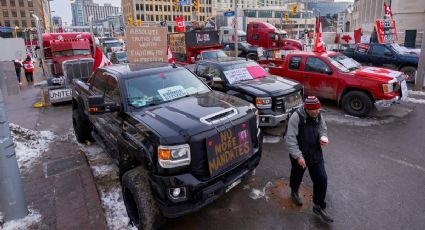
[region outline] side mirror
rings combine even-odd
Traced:
[[[332,71],[330,68],[327,68],[323,70],[323,73],[330,75],[332,75],[333,72]]]
[[[113,103],[105,103],[103,95],[94,95],[88,97],[88,101],[89,113],[93,115],[100,114],[102,114],[110,112],[115,112],[120,110],[120,105],[116,103],[112,102]]]

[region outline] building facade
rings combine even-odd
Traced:
[[[194,7],[189,5],[181,6],[176,9],[173,5],[173,0],[122,0],[123,17],[128,25],[127,21],[130,17],[135,22],[137,20],[141,20],[142,24],[158,24],[164,21],[166,21],[169,31],[175,31],[175,23],[176,17],[183,16],[186,22],[198,22],[202,24],[209,18],[216,15],[216,0],[200,0],[199,8],[199,12],[195,12]]]
[[[53,16],[52,19],[52,23],[54,28],[58,28],[63,26],[62,23],[62,18],[58,16]]]
[[[120,7],[116,7],[109,4],[100,5],[92,2],[94,0],[77,0],[73,3],[71,3],[72,16],[73,26],[84,26],[89,24],[89,17],[93,15],[93,20],[103,20],[107,18],[107,16],[114,16],[120,14]]]
[[[40,24],[42,31],[50,31],[51,26],[49,2],[46,0],[0,0],[0,19],[1,37],[12,37],[16,36],[20,37],[24,37],[24,31],[35,30],[36,24],[34,19],[32,15],[35,14],[40,18]]]
[[[425,12],[425,1],[421,0],[411,0],[407,1],[403,0],[377,0],[373,1],[367,0],[355,0],[353,7],[353,11],[347,15],[347,23],[352,32],[355,28],[362,28],[363,33],[369,35],[373,33],[376,19],[382,19],[384,16],[384,10],[383,6],[384,2],[391,5],[393,17],[395,21],[398,34],[398,43],[404,44],[410,47],[419,47],[421,43],[424,32]]]

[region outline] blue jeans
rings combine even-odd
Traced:
[[[15,70],[16,72],[17,79],[20,84],[21,81],[21,71],[19,70]]]
[[[320,206],[322,209],[326,209],[326,204],[325,200],[327,188],[327,176],[326,171],[324,165],[324,159],[316,163],[312,163],[306,162],[309,173],[313,183],[313,203]],[[290,156],[291,164],[292,168],[291,169],[290,181],[290,185],[292,192],[298,192],[303,176],[305,169],[301,167],[298,163],[296,159],[295,159]]]

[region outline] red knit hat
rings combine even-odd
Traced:
[[[320,101],[314,96],[308,96],[305,100],[304,104],[304,108],[307,109],[312,109],[312,110],[316,109],[320,109],[321,105],[320,106]]]

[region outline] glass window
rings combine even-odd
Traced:
[[[104,71],[100,70],[96,72],[92,79],[90,79],[90,83],[91,83],[93,91],[94,91],[99,94],[104,94],[107,87],[107,79],[105,76]]]
[[[373,45],[372,51],[372,55],[383,56],[387,56],[387,55],[391,56],[392,54],[391,50],[390,50],[384,46],[382,45],[375,45],[374,47]]]
[[[27,22],[26,21],[22,21],[22,27],[27,27]]]
[[[325,70],[329,68],[327,64],[321,60],[317,58],[312,57],[308,57],[305,65],[304,70],[308,72],[325,73]]]
[[[300,65],[301,63],[302,57],[294,56],[295,57],[291,57],[289,64],[289,69],[295,70],[299,70],[300,69]]]
[[[3,17],[9,17],[9,15],[8,10],[3,10]]]
[[[10,27],[10,21],[9,20],[5,20],[4,23],[5,23],[5,27]]]
[[[209,65],[211,66],[208,69],[207,74],[212,76],[214,78],[221,78],[221,70],[217,67],[213,65]]]
[[[140,4],[136,4],[136,11],[139,11],[140,9]]]
[[[219,50],[214,50],[212,51],[208,51],[202,52],[202,59],[214,59],[226,57],[228,56],[223,52],[225,51]]]
[[[283,17],[282,12],[275,12],[275,18],[279,18]]]
[[[23,0],[19,0],[18,4],[19,3],[18,5],[23,7],[24,5],[24,1]]]
[[[9,0],[10,4],[10,6],[15,6],[15,0]]]
[[[16,26],[20,27],[20,25],[19,20],[15,20],[14,22],[14,26]]]
[[[21,17],[26,17],[26,14],[24,10],[21,10],[20,13]]]
[[[259,40],[259,35],[258,34],[254,34],[253,36],[253,40]],[[255,25],[254,24],[254,26],[255,26]]]
[[[106,84],[107,88],[106,89],[105,96],[109,99],[114,100],[112,101],[119,102],[120,100],[120,93],[118,85],[118,82],[116,78],[108,73],[109,74],[105,74],[105,76],[107,80]]]
[[[262,10],[264,11],[259,11],[258,16],[260,18],[272,18],[272,11],[266,11]]]
[[[196,73],[197,75],[202,77],[207,75],[208,65],[206,64],[199,64],[197,68]]]
[[[139,108],[147,106],[165,103],[169,101],[177,100],[180,98],[200,93],[205,93],[210,92],[210,89],[199,79],[189,71],[185,69],[174,70],[156,73],[148,75],[131,78],[125,81],[125,86],[127,90],[128,96],[127,100],[130,107],[135,108]]]
[[[12,10],[11,13],[12,17],[16,18],[17,17],[17,13],[16,10]]]
[[[28,5],[29,7],[33,7],[33,3],[32,0],[28,0]]]
[[[1,0],[2,6],[7,6],[7,1],[5,0]]]

